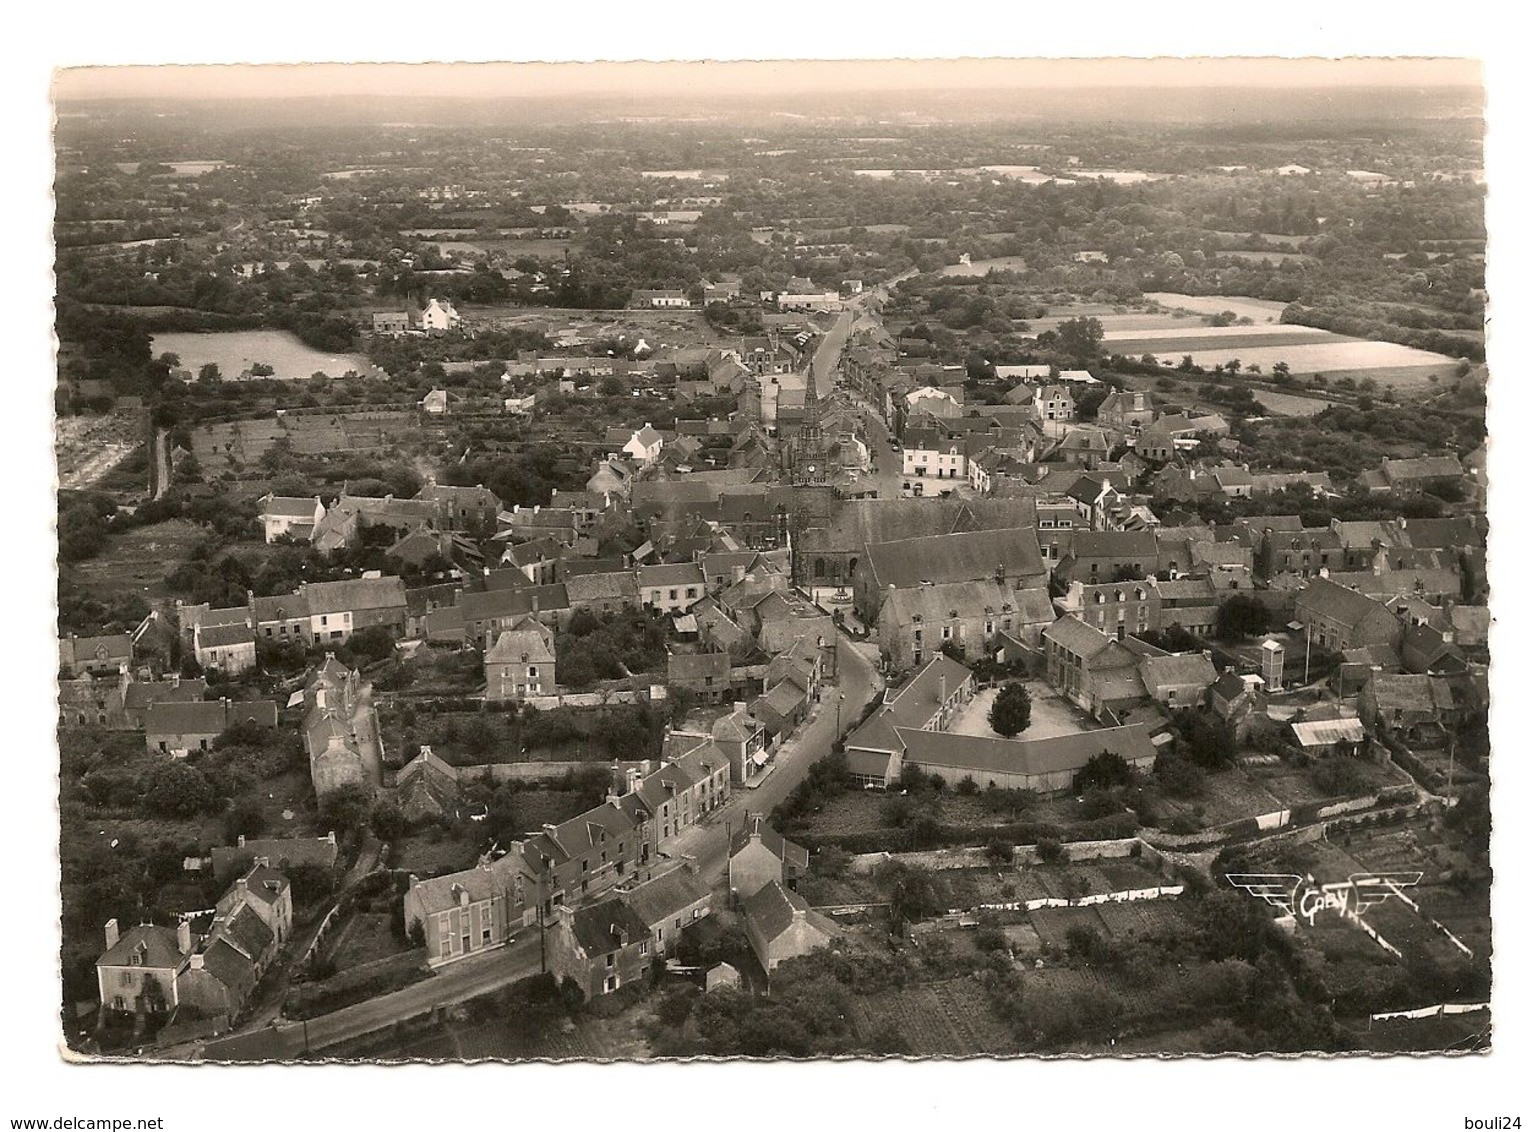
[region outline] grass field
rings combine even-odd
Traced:
[[[186,559],[206,534],[197,524],[182,520],[169,521],[133,529],[109,540],[107,545],[96,557],[73,565],[71,571],[81,584],[100,594],[130,592],[152,596],[164,596],[163,584],[167,576]]]
[[[1178,293],[1154,292],[1145,294],[1145,298],[1168,308],[1181,308],[1198,314],[1215,315],[1225,311],[1231,311],[1237,316],[1251,318],[1254,323],[1278,322],[1286,304],[1276,301],[1237,296],[1196,296]]]

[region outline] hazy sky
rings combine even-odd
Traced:
[[[539,63],[242,65],[75,68],[56,72],[55,91],[60,100],[126,97],[285,97],[351,95],[486,97],[525,95],[554,96],[618,93],[627,95],[771,92],[1097,86],[1154,86],[1178,88],[1205,86],[1429,86],[1482,84],[1481,64],[1463,59],[1165,59],[1045,60],[990,59],[897,61]]]

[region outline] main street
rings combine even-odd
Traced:
[[[820,703],[796,733],[782,744],[773,761],[773,769],[757,787],[735,790],[727,803],[710,814],[702,824],[685,830],[665,850],[673,856],[686,855],[694,859],[702,878],[715,886],[726,877],[729,832],[739,828],[747,811],[767,814],[807,777],[810,767],[830,753],[836,739],[855,726],[869,702],[882,693],[883,681],[866,649],[843,634],[839,637],[837,687],[825,686]]]
[[[438,1007],[469,1000],[536,974],[541,970],[541,944],[535,927],[510,946],[458,961],[428,978],[396,992],[376,997],[303,1022],[275,1023],[269,1027],[207,1043],[201,1052],[199,1060],[230,1061],[290,1060],[386,1028],[396,1022],[418,1016]]]

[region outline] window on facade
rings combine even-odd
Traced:
[[[669,589],[669,598],[672,600],[676,600],[678,596],[678,589]]]
[[[640,942],[639,953],[642,957],[648,955],[648,941]]]
[[[942,638],[944,641],[952,639],[952,629],[949,625],[942,628]]]
[[[609,969],[614,966],[615,958],[615,953],[611,953],[606,956],[606,965]]]
[[[536,666],[528,666],[528,677],[533,678],[537,677],[538,673]]]

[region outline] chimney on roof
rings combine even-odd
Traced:
[[[246,836],[242,834],[237,836],[237,847],[243,849],[246,843]]]
[[[110,918],[105,925],[105,938],[107,950],[114,947],[120,938],[118,922],[116,918]]]
[[[243,876],[236,879],[234,888],[240,899],[242,899],[248,895],[248,886],[247,879]],[[261,859],[257,859],[258,864]]]
[[[335,831],[331,830],[327,834],[322,840],[327,841],[330,845],[334,846],[337,844],[337,840]]]
[[[266,856],[257,856],[254,860],[254,864],[259,867],[266,868],[270,868],[270,859]]]
[[[190,956],[190,969],[195,970],[200,970],[204,969],[205,961],[205,956],[201,953],[196,953]]]
[[[189,954],[192,950],[191,937],[191,925],[189,919],[181,919],[178,924],[176,931],[178,952],[183,955]]]
[[[410,889],[412,889],[419,885],[421,879],[415,874],[411,873],[408,877],[408,884]]]

